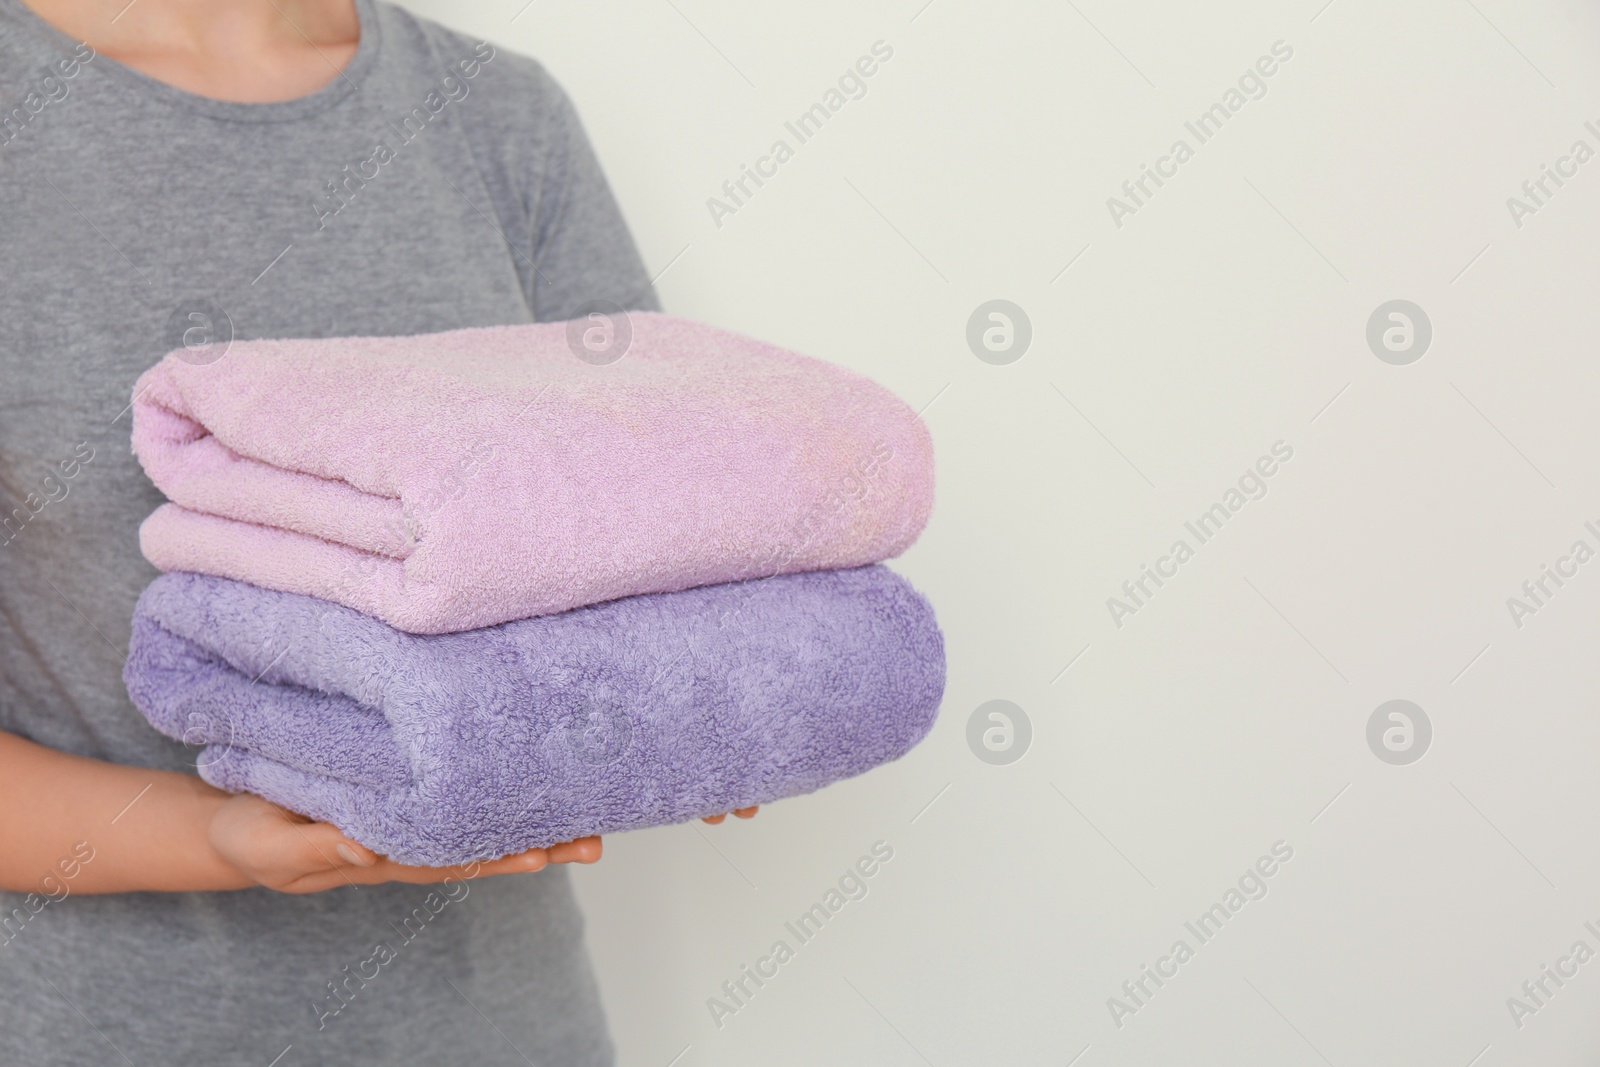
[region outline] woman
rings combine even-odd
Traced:
[[[180,344],[202,359],[223,358],[230,338],[394,334],[566,318],[593,301],[655,309],[651,285],[570,102],[539,65],[368,0],[0,0],[0,157],[9,266],[0,293],[0,822],[0,1038],[7,1063],[478,1063],[603,1064],[613,1059],[568,878],[558,867],[532,877],[491,877],[600,858],[596,837],[456,871],[403,867],[376,856],[328,825],[300,821],[253,797],[228,797],[193,776],[194,751],[156,735],[132,708],[119,681],[134,600],[155,572],[137,553],[137,524],[161,501],[128,450],[130,386],[141,371]]]

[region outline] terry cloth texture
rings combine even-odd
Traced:
[[[140,378],[133,403],[133,446],[153,481],[175,504],[158,509],[141,528],[141,549],[158,568],[216,574],[346,604],[414,634],[456,632],[627,596],[800,571],[856,567],[895,556],[915,540],[932,508],[932,439],[917,414],[887,390],[853,372],[714,327],[642,311],[593,327],[586,322],[469,329],[424,336],[244,342],[213,363],[195,364],[180,349]],[[632,334],[620,359],[599,365],[574,356],[588,328]]]
[[[203,778],[231,792],[248,791],[341,829],[373,850],[409,864],[445,865],[495,857],[585,836],[678,822],[805,793],[900,757],[925,736],[935,719],[946,676],[942,639],[928,602],[886,567],[870,567],[768,578],[637,597],[464,633],[430,636],[407,635],[346,607],[211,576],[173,572],[154,581],[138,604],[125,680],[137,706],[165,734],[206,748],[197,761]]]

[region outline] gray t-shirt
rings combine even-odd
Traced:
[[[324,89],[288,103],[242,104],[207,100],[154,81],[61,35],[16,0],[0,0],[0,253],[6,264],[0,291],[0,727],[61,750],[131,765],[192,772],[196,751],[158,736],[131,706],[120,680],[134,599],[155,573],[137,550],[137,525],[162,500],[130,455],[128,406],[134,379],[175,344],[243,338],[410,334],[459,327],[564,319],[590,300],[655,309],[653,290],[569,100],[538,63],[456,34],[375,0],[358,0],[362,39],[350,65]],[[268,892],[83,896],[0,894],[0,1062],[38,1064],[123,1063],[241,1065],[437,1063],[589,1065],[613,1061],[568,876],[560,868],[452,886],[449,896],[425,886],[352,887],[298,898]],[[118,833],[110,810],[86,846]]]

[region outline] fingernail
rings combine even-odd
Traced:
[[[348,845],[340,841],[336,846],[336,853],[347,863],[363,866],[371,866],[371,861],[363,857]]]

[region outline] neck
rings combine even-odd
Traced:
[[[353,0],[29,0],[21,0],[41,18],[69,36],[89,43],[95,50],[156,79],[202,95],[249,102],[285,99],[307,94],[336,77],[359,43],[359,24]]]

